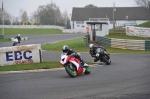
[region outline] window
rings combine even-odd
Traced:
[[[103,18],[105,19],[99,19],[99,21],[108,21],[110,20]]]
[[[96,30],[101,31],[102,31],[102,24],[98,24],[100,25],[96,25]]]
[[[76,21],[76,24],[84,24],[84,21]]]
[[[90,19],[90,21],[94,21],[97,22],[99,20],[97,19]]]

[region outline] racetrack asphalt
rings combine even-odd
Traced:
[[[71,78],[66,72],[64,69],[62,69],[47,71],[36,72],[36,71],[32,72],[16,73],[0,74],[0,99],[149,99],[150,95],[150,55],[144,54],[111,54],[110,57],[112,61],[112,65],[98,65],[95,67],[91,67],[91,74],[89,75],[80,75],[75,78]],[[42,51],[43,60],[46,61],[50,61],[50,60],[59,62],[61,52],[46,51]],[[81,53],[82,57],[85,61],[89,61],[93,62],[93,58],[88,54],[90,53]],[[77,36],[78,37],[82,37],[83,35],[84,34]],[[60,38],[65,38],[61,36],[60,36]],[[54,39],[57,41],[57,38]]]

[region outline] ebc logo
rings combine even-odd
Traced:
[[[33,59],[32,58],[32,56],[31,56],[27,53],[32,53],[32,51],[28,50],[24,52],[18,51],[14,51],[14,54],[11,50],[11,52],[6,52],[6,61],[20,60],[24,59],[23,58],[27,60]],[[28,57],[27,55],[28,54]]]

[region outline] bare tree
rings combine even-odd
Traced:
[[[135,0],[135,1],[138,6],[145,7],[149,9],[150,9],[150,0]]]
[[[33,22],[35,24],[39,24],[40,22],[40,16],[38,16],[38,11],[34,11],[36,12],[32,13],[31,18],[31,22]]]
[[[22,22],[28,23],[28,17],[27,12],[21,9],[20,11],[20,15],[21,21]]]
[[[11,15],[4,10],[3,11],[4,17],[3,15],[4,19],[4,24],[7,25],[11,24],[10,19],[11,21]],[[0,7],[0,24],[2,24],[2,9]]]
[[[63,22],[65,25],[66,26],[67,26],[67,22],[69,19],[69,17],[67,12],[66,10],[63,14]]]
[[[34,22],[39,23],[43,25],[59,25],[64,26],[65,22],[65,20],[69,19],[68,18],[68,14],[67,16],[68,13],[67,12],[63,13],[62,14],[59,8],[55,3],[51,1],[52,2],[46,5],[42,5],[38,7],[37,11],[35,11],[32,15],[32,19],[33,17]]]

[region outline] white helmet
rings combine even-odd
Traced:
[[[20,36],[20,34],[17,35]]]
[[[63,52],[67,52],[69,49],[70,48],[66,45],[65,44],[62,48],[62,49]]]
[[[89,48],[93,48],[94,46],[94,44],[90,44],[89,47]]]

